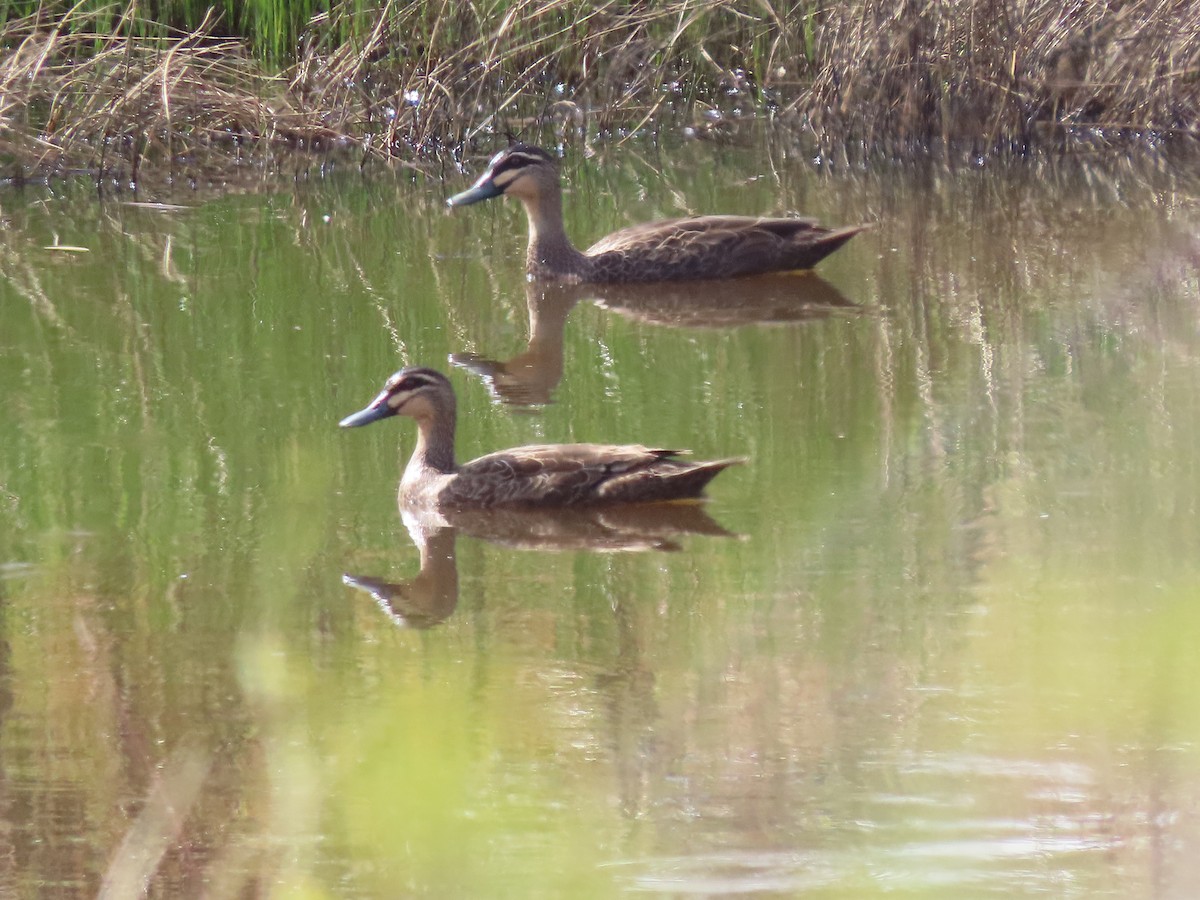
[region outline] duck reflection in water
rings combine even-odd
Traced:
[[[519,406],[536,406],[550,403],[564,372],[564,333],[568,315],[581,298],[578,287],[573,285],[526,283],[526,293],[529,321],[529,337],[525,351],[505,360],[496,360],[472,353],[450,354],[450,363],[466,369],[484,380],[494,398],[502,402]]]
[[[416,577],[405,581],[395,582],[365,575],[343,574],[343,583],[371,595],[384,613],[398,626],[424,630],[441,623],[455,611],[458,598],[458,579],[456,559],[456,531],[450,526],[424,522],[418,517],[402,511],[403,521],[419,553],[420,567]]]
[[[513,405],[530,406],[549,404],[564,372],[564,329],[570,312],[580,301],[590,301],[607,310],[636,321],[663,326],[701,329],[794,324],[839,315],[861,315],[867,310],[846,298],[838,289],[814,273],[804,272],[756,276],[722,281],[673,282],[649,284],[575,284],[530,282],[525,286],[529,318],[529,338],[526,350],[507,360],[497,360],[473,353],[451,354],[450,361],[482,378],[497,401]]]
[[[343,583],[370,594],[382,611],[398,626],[424,630],[444,622],[456,609],[459,587],[456,559],[456,541],[458,534],[521,550],[617,552],[678,551],[683,536],[739,537],[712,519],[700,504],[691,503],[658,503],[534,509],[499,508],[485,509],[401,509],[401,518],[419,552],[420,568],[416,577],[399,583],[365,575],[343,574]]]

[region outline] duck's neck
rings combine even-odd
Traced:
[[[418,431],[417,442],[406,468],[403,479],[404,483],[415,481],[430,473],[449,474],[456,470],[454,449],[455,429],[455,410],[451,409],[439,409],[434,413],[417,419]]]
[[[529,240],[527,254],[527,274],[536,279],[581,279],[586,273],[587,258],[572,245],[566,234],[563,222],[561,192],[555,189],[530,198],[521,197],[528,219],[529,227]]]

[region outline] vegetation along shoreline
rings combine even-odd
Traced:
[[[124,8],[88,1],[7,3],[0,18],[0,179],[9,184],[80,174],[121,187],[159,181],[187,186],[290,171],[298,157],[310,163],[314,154],[433,171],[507,132],[533,140],[610,137],[672,128],[696,137],[723,139],[747,121],[769,120],[795,132],[817,156],[833,160],[951,156],[977,159],[1067,148],[1134,145],[1146,152],[1195,141],[1200,119],[1200,5],[1162,0],[1127,2],[1031,0],[737,2],[733,0],[673,0],[652,4],[566,0],[453,3],[247,3],[214,9],[203,2],[132,2]]]

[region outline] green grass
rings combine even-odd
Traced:
[[[963,152],[976,157],[1056,145],[1066,137],[1136,138],[1149,145],[1195,135],[1200,109],[1200,9],[1157,0],[1120,4],[1094,0],[959,0],[955,2],[855,0],[837,4],[735,0],[668,0],[653,4],[567,0],[389,0],[332,2],[227,1],[214,11],[194,0],[115,5],[86,0],[80,3],[0,3],[0,162],[21,179],[83,168],[103,182],[142,178],[147,166],[199,182],[227,177],[231,168],[269,170],[284,151],[348,149],[358,156],[418,165],[506,131],[541,140],[589,139],[685,124],[701,135],[723,134],[741,122],[771,116],[825,156]]]

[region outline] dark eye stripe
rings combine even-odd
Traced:
[[[396,390],[406,390],[410,391],[431,385],[435,382],[423,376],[411,375],[398,382],[396,386]]]
[[[406,373],[398,373],[390,378],[384,386],[387,391],[393,393],[411,390],[431,385],[436,383],[426,375],[418,373],[408,372]]]
[[[535,148],[508,150],[492,163],[492,172],[493,176],[509,171],[516,171],[531,166],[552,162],[552,158],[546,153]]]

